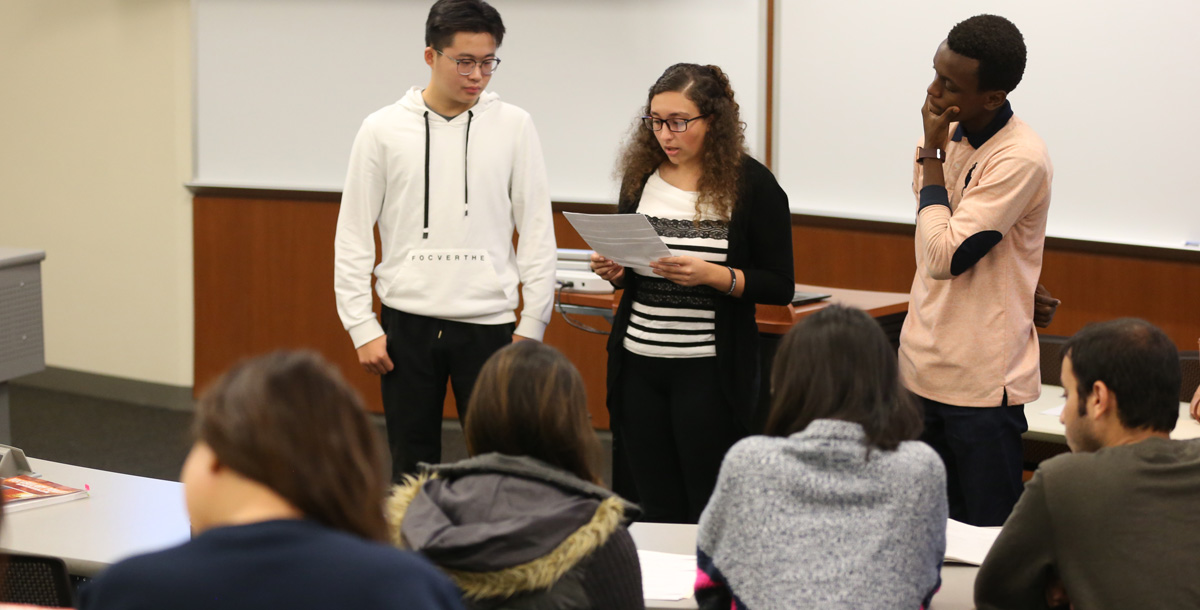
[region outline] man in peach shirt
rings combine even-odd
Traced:
[[[902,332],[899,363],[904,382],[921,400],[925,409],[925,441],[940,453],[946,466],[950,517],[980,526],[1002,525],[1022,491],[1022,434],[1027,428],[1022,406],[1040,396],[1039,348],[1034,324],[1037,283],[1040,276],[1053,170],[1046,147],[1035,131],[1014,114],[1008,96],[1024,75],[1026,52],[1022,35],[1010,21],[994,15],[978,15],[956,25],[933,55],[934,76],[923,108],[924,138],[915,158],[913,187],[919,202],[915,240],[917,270],[912,287],[909,312]]]

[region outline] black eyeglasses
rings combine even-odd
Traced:
[[[645,127],[653,131],[661,131],[664,124],[666,125],[669,131],[677,133],[686,131],[690,122],[707,117],[709,115],[701,115],[688,119],[677,118],[667,119],[662,119],[650,116],[645,116],[641,117],[642,122]]]
[[[460,75],[467,76],[471,75],[474,71],[477,64],[480,66],[481,72],[484,76],[491,76],[496,70],[501,61],[499,58],[491,58],[480,61],[473,59],[459,59],[445,55],[442,51],[434,49],[438,54],[457,63],[457,71]]]

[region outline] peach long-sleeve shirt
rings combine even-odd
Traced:
[[[1039,348],[1033,321],[1034,292],[1040,275],[1053,170],[1044,142],[1029,126],[1014,115],[1007,104],[983,133],[970,135],[954,124],[944,163],[946,187],[930,186],[920,190],[922,166],[915,163],[913,188],[919,202],[915,240],[917,269],[912,286],[908,315],[902,331],[899,358],[901,375],[908,388],[922,397],[957,406],[988,407],[1029,403],[1040,395]]]

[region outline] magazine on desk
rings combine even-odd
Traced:
[[[85,498],[89,495],[89,491],[69,487],[41,479],[25,475],[21,475],[0,480],[3,488],[4,506],[4,512],[13,512]]]

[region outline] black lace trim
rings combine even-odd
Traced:
[[[707,286],[683,286],[662,278],[640,278],[635,301],[647,306],[715,310],[718,294],[716,290]]]
[[[705,220],[696,223],[691,220],[675,219],[665,219],[652,216],[646,216],[655,230],[662,238],[687,238],[691,239],[698,238],[720,240],[728,240],[729,231],[727,221]]]

